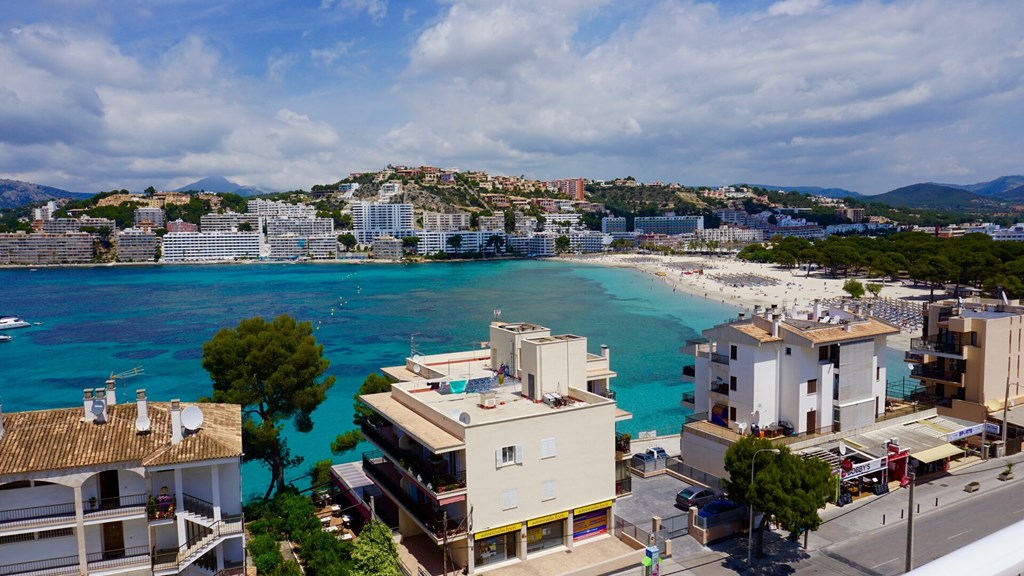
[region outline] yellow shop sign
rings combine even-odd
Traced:
[[[612,500],[601,502],[573,509],[573,515],[585,514],[585,513],[605,508],[608,508],[612,506],[613,502]]]
[[[523,523],[517,523],[493,529],[487,531],[479,532],[474,535],[474,539],[478,540],[516,531],[521,529]]]
[[[533,527],[542,524],[564,519],[568,517],[568,511],[562,512],[548,515],[538,518],[527,521],[527,527]]]

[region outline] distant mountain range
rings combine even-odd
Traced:
[[[781,190],[788,192],[795,191],[800,193],[839,199],[850,197],[857,199],[862,199],[865,197],[857,192],[839,188],[827,188],[815,186],[783,186],[756,184],[747,184],[750,186],[774,191]]]
[[[232,182],[221,176],[209,176],[177,189],[178,192],[193,191],[200,191],[238,194],[242,196],[252,196],[270,193],[272,192],[253,186],[245,186]]]
[[[0,208],[13,208],[32,203],[44,202],[60,198],[84,199],[94,195],[89,193],[76,193],[52,187],[21,181],[5,179],[0,179]]]

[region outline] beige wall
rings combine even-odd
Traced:
[[[586,390],[587,339],[581,337],[553,340],[523,340],[521,348],[521,366],[525,392],[530,373],[535,375],[537,384],[535,399],[541,399],[543,394],[551,391],[567,396],[570,387]]]
[[[681,445],[684,463],[692,467],[721,478],[727,478],[728,476],[724,468],[724,456],[729,444],[717,442],[713,440],[696,433],[683,433]]]
[[[614,431],[615,404],[609,403],[569,409],[552,409],[540,416],[466,426],[468,504],[473,510],[472,532],[479,532],[614,498]],[[497,467],[495,454],[502,446],[522,446],[522,463]],[[541,459],[541,441],[548,438],[555,438],[555,457]],[[517,504],[515,508],[503,510],[503,491],[515,488]],[[555,498],[542,502],[542,481],[555,480]]]
[[[489,334],[492,353],[492,368],[496,369],[503,363],[510,367],[510,371],[515,377],[520,366],[519,351],[520,342],[524,338],[545,337],[550,335],[550,330],[538,326],[536,330],[518,332],[501,328],[505,323],[494,322],[490,326]]]

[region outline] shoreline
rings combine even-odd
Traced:
[[[788,310],[795,307],[801,310],[809,309],[815,298],[824,300],[850,297],[841,288],[847,278],[833,278],[817,275],[812,271],[810,276],[770,264],[751,263],[729,257],[679,256],[621,254],[556,257],[559,261],[619,268],[631,268],[659,279],[677,291],[694,297],[701,298],[732,306],[749,314],[756,304],[767,308],[777,305]],[[894,283],[884,283],[878,302],[903,301],[902,307],[912,311],[919,311],[919,300],[928,298],[928,287],[912,287]],[[911,337],[919,335],[919,327],[889,322],[901,330],[887,338],[887,347],[908,350]],[[765,285],[746,285],[741,282],[729,282],[745,278]],[[866,300],[873,301],[873,297],[867,295]]]

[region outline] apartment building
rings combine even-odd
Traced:
[[[351,203],[351,211],[353,223],[353,233],[361,244],[369,244],[379,236],[388,235],[398,238],[415,235],[412,204],[397,204],[366,202],[357,201]]]
[[[504,252],[505,240],[505,232],[483,231],[450,231],[446,232],[427,230],[417,231],[417,253],[423,255],[429,255],[442,252],[462,254],[479,252],[498,253]],[[454,240],[457,236],[458,240]]]
[[[561,179],[552,181],[551,185],[560,192],[575,200],[584,200],[586,191],[586,181],[581,178],[575,178],[571,179]]]
[[[505,232],[505,220],[503,215],[497,216],[480,216],[478,220],[478,228],[483,231],[494,231]]]
[[[425,356],[413,352],[402,365],[382,369],[394,383],[390,392],[359,397],[373,412],[360,428],[377,450],[363,454],[363,469],[395,510],[403,544],[415,554],[438,556],[445,553],[470,575],[494,567],[525,561],[552,549],[571,549],[609,532],[615,499],[629,484],[627,461],[616,458],[615,422],[632,416],[617,408],[609,383],[614,376],[607,347],[598,355],[588,353],[586,337],[554,334],[538,324],[491,322],[487,348]],[[616,469],[625,471],[617,482]]]
[[[762,230],[732,227],[733,226],[724,226],[717,228],[704,229],[696,231],[696,238],[705,241],[714,241],[722,243],[743,243],[762,242],[764,238],[764,234]]]
[[[817,300],[812,311],[802,313],[756,307],[750,319],[741,313],[738,319],[705,330],[702,338],[687,342],[687,353],[694,355],[694,367],[684,372],[684,378],[694,381],[694,393],[689,407],[696,413],[684,427],[681,443],[689,465],[710,472],[720,472],[725,451],[737,434],[763,433],[767,436],[797,434],[811,435],[854,430],[873,424],[877,416],[884,414],[886,401],[886,338],[900,330],[893,325],[855,310],[834,308],[825,311]],[[715,428],[725,428],[733,433],[715,435]]]
[[[470,226],[470,215],[466,213],[449,213],[423,212],[422,219],[422,226],[424,230],[445,231],[468,230]]]
[[[605,235],[595,231],[582,230],[584,231],[575,231],[571,232],[567,235],[570,242],[570,251],[577,254],[586,253],[593,253],[603,251]]]
[[[116,229],[116,221],[105,218],[99,218],[86,216],[82,216],[78,218],[53,218],[44,222],[43,231],[52,234],[63,234],[67,232],[80,232],[82,227],[99,229],[104,228],[112,230]]]
[[[154,232],[134,228],[130,228],[117,232],[112,238],[119,262],[154,262],[157,258],[159,240]]]
[[[372,249],[373,257],[377,259],[390,260],[400,260],[404,255],[402,240],[389,236],[380,236],[373,241]]]
[[[545,216],[544,231],[551,232],[564,232],[571,229],[581,228],[581,215],[577,213],[553,213]]]
[[[922,337],[912,339],[906,361],[915,363],[911,373],[937,402],[939,414],[975,421],[1002,418],[1003,407],[1008,403],[1010,407],[1023,400],[1021,362],[1024,333],[1024,308],[1017,300],[969,299],[947,300],[924,305]]]
[[[160,208],[144,207],[134,209],[134,223],[135,227],[157,228],[162,228],[165,226],[166,218],[164,210]]]
[[[166,228],[167,232],[198,232],[199,230],[198,225],[184,221],[179,218],[177,220],[166,222]]]
[[[606,216],[602,218],[602,232],[607,234],[620,233],[625,233],[627,230],[627,222],[625,217]]]
[[[291,260],[305,258],[320,260],[336,258],[339,251],[337,239],[335,235],[309,236],[291,233],[266,237],[269,248],[268,258],[282,260]]]
[[[93,257],[93,239],[91,235],[84,232],[50,233],[36,233],[28,234],[20,231],[15,233],[0,233],[0,264],[60,264],[89,263]]]
[[[704,221],[703,216],[686,215],[688,216],[666,216],[636,217],[634,220],[634,230],[650,234],[665,234],[672,235],[688,233],[693,233],[704,228]]]
[[[200,216],[200,229],[204,232],[226,232],[237,231],[245,225],[255,232],[261,231],[266,220],[266,217],[255,213],[242,213],[229,212],[225,213],[211,213]]]
[[[212,574],[244,564],[244,550],[241,493],[241,413],[238,405],[148,402],[142,389],[137,391],[134,403],[119,404],[113,379],[100,389],[85,389],[80,407],[0,414],[0,575],[50,576],[58,574],[152,576]]]
[[[263,216],[268,216],[294,218],[314,218],[316,215],[316,207],[304,204],[292,204],[285,202],[260,199],[251,199],[247,201],[247,213]]]
[[[291,234],[303,236],[323,236],[335,234],[334,222],[333,218],[321,218],[317,217],[311,218],[267,217],[266,222],[266,232],[268,236]]]
[[[168,233],[163,238],[162,262],[184,262],[227,261],[259,258],[261,254],[261,234],[257,232],[218,231],[194,233],[184,232]]]

